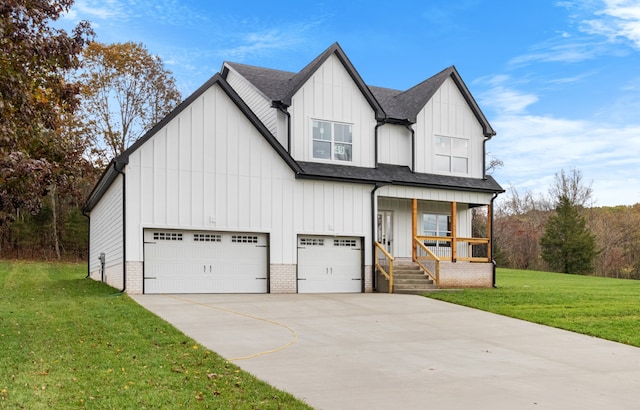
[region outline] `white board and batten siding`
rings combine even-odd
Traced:
[[[476,117],[453,80],[449,77],[435,93],[418,115],[414,127],[416,131],[416,172],[427,173],[440,173],[433,169],[434,145],[434,137],[439,136],[466,139],[469,144],[468,158],[469,162],[469,177],[476,178],[483,178],[483,146],[484,136],[482,126]]]
[[[101,253],[105,253],[105,281],[111,286],[118,288],[123,288],[123,253],[124,249],[123,238],[123,177],[118,175],[101,199],[91,211],[90,228],[90,236],[91,240],[89,260],[89,270],[93,279],[101,279],[101,264],[100,257]]]
[[[374,111],[360,90],[338,58],[333,54],[323,64],[295,94],[290,108],[292,133],[296,137],[292,142],[291,153],[296,160],[322,162],[322,160],[314,159],[312,152],[312,120],[339,122],[353,125],[352,132],[353,147],[352,162],[344,163],[349,166],[374,167],[374,142],[372,137],[376,123]]]
[[[412,138],[411,131],[404,126],[393,124],[385,124],[378,129],[378,162],[385,164],[404,165],[402,166],[412,167]]]
[[[215,84],[131,155],[127,170],[128,233],[127,240],[127,256],[129,260],[143,261],[143,229],[201,230],[209,231],[266,233],[270,235],[270,264],[297,264],[297,235],[303,233],[322,235],[370,236],[371,212],[369,202],[371,187],[362,185],[315,181],[296,180],[292,171],[233,103],[219,86]]]

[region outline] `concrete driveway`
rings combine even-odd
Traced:
[[[317,409],[629,409],[640,407],[640,349],[416,296],[380,294],[286,295],[266,294],[262,295],[149,295],[132,296],[135,300],[208,348],[220,354],[261,379],[304,400]]]

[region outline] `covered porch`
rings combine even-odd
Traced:
[[[492,194],[462,198],[478,200],[474,202],[445,201],[413,198],[394,198],[381,196],[377,198],[375,250],[376,290],[393,294],[395,282],[405,281],[407,269],[419,270],[421,275],[410,277],[416,279],[409,282],[416,283],[423,276],[433,283],[435,288],[451,288],[494,287],[494,265],[492,259]],[[403,274],[397,273],[398,280],[394,275],[394,270]]]

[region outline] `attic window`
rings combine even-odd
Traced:
[[[346,161],[352,162],[352,124],[341,123],[316,120],[312,120],[313,157],[315,159]]]
[[[469,152],[469,141],[465,139],[440,136],[435,136],[434,147],[434,167],[435,171],[459,174],[468,174]]]

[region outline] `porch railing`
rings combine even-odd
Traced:
[[[425,245],[425,241],[429,241],[434,237],[415,236],[413,240],[416,250],[414,257],[414,262],[419,265],[422,270],[433,280],[436,285],[439,285],[440,263],[440,258]],[[450,238],[448,238],[451,244]],[[446,240],[442,242],[446,242]]]
[[[392,255],[387,252],[383,245],[376,241],[375,244],[375,252],[376,268],[389,282],[389,293],[393,293],[393,263],[394,259]]]
[[[456,249],[457,251],[455,256],[457,260],[477,262],[490,262],[491,260],[489,241],[489,238],[456,238],[455,241],[457,245]]]
[[[489,238],[467,238],[444,236],[415,236],[414,243],[423,245],[436,257],[440,260],[483,262],[491,262],[490,247],[490,242]]]

